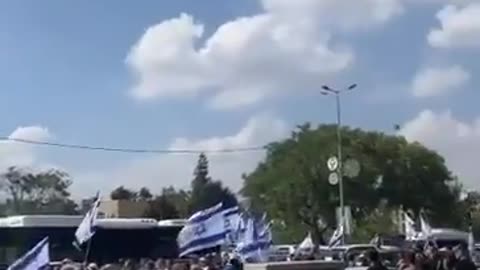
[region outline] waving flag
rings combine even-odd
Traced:
[[[237,245],[236,251],[241,258],[245,262],[263,262],[268,260],[268,255],[270,247],[272,243],[270,225],[264,224],[265,220],[258,221],[253,218],[249,218],[246,225],[246,229],[242,239],[241,238]]]
[[[94,225],[95,225],[96,220],[98,212],[98,209],[100,205],[100,198],[98,193],[95,200],[95,201],[91,208],[87,213],[77,229],[75,233],[76,242],[81,245],[82,244],[86,242],[94,235],[95,231]]]
[[[333,247],[338,246],[341,244],[341,241],[343,237],[344,232],[342,223],[340,224],[338,228],[333,233],[329,242],[329,247]]]
[[[264,214],[261,220],[256,224],[258,233],[259,233],[259,236],[258,236],[261,242],[271,244],[272,242],[272,237],[271,226],[272,222],[270,221],[267,222],[267,218],[266,214]]]
[[[208,209],[200,211],[194,214],[188,219],[187,224],[183,227],[178,236],[177,239],[180,255],[182,257],[198,251],[222,245],[225,243],[227,231],[225,224],[225,219],[224,210],[221,203],[220,203]]]
[[[245,214],[246,213],[241,213],[240,212],[238,221],[236,224],[235,229],[233,233],[233,240],[234,244],[236,244],[243,239],[244,239],[244,235],[246,231],[247,224],[248,218]]]
[[[236,231],[235,231],[241,218],[240,214],[240,210],[238,206],[233,207],[229,208],[223,210],[224,219],[224,223],[226,232],[226,240],[230,245],[234,245],[234,244],[236,240]]]
[[[408,213],[404,213],[404,218],[405,234],[406,240],[411,241],[416,240],[418,233],[415,228],[415,223]]]
[[[432,229],[431,228],[430,224],[426,222],[422,215],[420,216],[421,230],[421,231],[423,235],[425,238],[429,238],[431,234]]]
[[[23,256],[17,260],[11,265],[8,268],[8,270],[39,270],[48,268],[50,261],[48,236],[41,241],[34,247]]]

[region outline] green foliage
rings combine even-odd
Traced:
[[[168,188],[163,188],[162,191],[161,196],[165,198],[170,204],[174,205],[177,211],[179,217],[185,218],[188,217],[188,212],[190,196],[190,192],[181,189],[177,190],[173,187],[166,187]]]
[[[9,167],[7,171],[0,175],[1,188],[7,196],[5,210],[8,215],[17,214],[77,214],[77,205],[70,198],[70,194],[68,190],[72,182],[69,175],[62,171],[53,169],[48,171],[34,172],[29,171],[16,167]]]
[[[119,186],[111,192],[110,197],[113,200],[136,200],[137,196],[137,192],[134,191],[126,188],[123,186]]]
[[[398,217],[398,212],[393,209],[391,209],[381,206],[379,208],[373,211],[364,218],[360,220],[355,224],[353,232],[351,239],[353,242],[364,243],[369,242],[375,234],[384,235],[392,235],[398,233],[398,225],[394,221]]]
[[[205,154],[201,153],[197,165],[194,171],[194,178],[191,184],[192,189],[189,202],[189,214],[214,206],[220,202],[223,202],[227,206],[232,206],[237,204],[237,200],[234,194],[226,187],[224,187],[220,181],[212,181],[208,174],[208,160]]]
[[[153,196],[149,189],[145,187],[143,187],[138,191],[137,195],[137,199],[143,201],[149,201],[153,199]]]
[[[156,196],[154,199],[149,201],[149,206],[144,216],[149,218],[153,218],[158,220],[167,219],[171,219],[180,218],[179,213],[177,209],[174,204],[171,203],[167,197],[168,196],[161,195],[160,196]]]
[[[378,132],[370,132],[342,127],[343,157],[356,159],[361,165],[360,174],[355,178],[344,177],[344,193],[347,205],[351,206],[353,218],[362,224],[373,217],[369,215],[377,210],[381,201],[389,210],[403,206],[417,214],[423,209],[433,225],[457,225],[460,219],[454,214],[457,210],[460,187],[445,165],[444,160],[441,156],[417,143],[409,143],[402,137],[386,135]],[[270,217],[284,221],[286,226],[304,230],[303,225],[311,232],[315,241],[322,242],[322,231],[336,227],[335,208],[339,205],[338,186],[331,186],[327,181],[329,173],[326,163],[329,157],[336,155],[336,125],[322,125],[314,129],[308,123],[293,131],[290,138],[270,144],[267,149],[266,159],[252,172],[244,176],[243,195],[249,199],[253,208],[267,212]]]

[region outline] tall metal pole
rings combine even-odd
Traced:
[[[341,93],[345,91],[349,91],[354,89],[358,85],[352,84],[347,88],[341,91],[339,90],[333,89],[325,85],[321,88],[327,92],[322,92],[322,94],[334,94],[336,101],[336,107],[337,129],[337,153],[338,163],[337,172],[339,188],[340,206],[340,226],[342,226],[343,232],[341,236],[341,244],[343,245],[345,242],[345,232],[347,228],[344,226],[346,225],[345,218],[344,192],[343,181],[343,167],[342,144],[342,135],[341,128],[342,130],[341,111]]]
[[[337,91],[335,94],[336,100],[337,127],[337,144],[338,166],[337,171],[339,182],[339,186],[340,208],[340,225],[342,226],[343,232],[346,230],[345,223],[344,194],[343,189],[343,170],[342,147],[341,124],[341,107],[340,92]],[[345,239],[344,234],[342,232],[341,244],[344,245]]]

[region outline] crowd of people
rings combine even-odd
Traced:
[[[122,259],[117,262],[100,265],[96,263],[83,264],[74,262],[72,260],[66,259],[59,263],[53,265],[53,270],[79,270],[83,269],[88,270],[239,270],[243,269],[241,261],[236,258],[232,258],[226,253],[221,255],[216,253],[200,257],[193,257],[186,259],[159,259],[155,260],[151,259],[142,259],[138,260],[128,259]]]
[[[404,250],[399,260],[394,263],[386,261],[382,254],[375,250],[370,251],[355,258],[345,258],[346,268],[362,266],[369,270],[384,270],[396,268],[398,270],[476,270],[477,268],[471,257],[467,245],[460,245],[453,248],[445,248],[439,249],[433,246],[422,248],[418,247]],[[119,260],[118,262],[99,265],[95,263],[90,263],[85,265],[77,263],[67,259],[55,265],[52,270],[79,270],[83,269],[88,270],[242,270],[243,266],[239,259],[227,253],[214,253],[200,257],[193,257],[186,259],[156,259],[158,260],[146,259],[137,260],[127,259]],[[299,256],[290,260],[316,260],[315,256],[310,255],[308,256]]]
[[[454,249],[448,248],[439,249],[433,246],[424,249],[422,248],[418,248],[411,250],[405,250],[397,264],[397,269],[400,270],[476,270],[477,268],[471,257],[467,245],[460,245],[453,248]],[[377,251],[370,251],[368,257],[369,261],[367,270],[384,270],[388,269]]]

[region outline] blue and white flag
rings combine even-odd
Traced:
[[[241,218],[240,214],[240,210],[238,206],[233,207],[229,208],[223,210],[224,220],[224,226],[225,226],[227,242],[232,245],[235,244],[236,240],[236,231],[235,231]]]
[[[232,235],[233,235],[234,244],[236,244],[243,239],[244,239],[244,235],[246,231],[247,224],[248,218],[245,213],[240,213],[239,216],[238,221],[236,224],[234,231]]]
[[[329,242],[329,246],[330,248],[333,247],[338,246],[341,244],[344,233],[343,226],[344,225],[340,224],[337,229],[333,233]]]
[[[8,270],[39,270],[44,269],[48,267],[50,262],[49,247],[48,236],[41,241],[34,247],[23,256],[17,260],[11,265],[8,268]]]
[[[409,214],[405,212],[404,215],[404,227],[406,240],[411,241],[413,241],[417,239],[419,234],[416,230],[415,227],[415,223],[413,219],[411,218]]]
[[[471,260],[475,259],[475,241],[472,229],[472,226],[469,226],[468,241],[468,251],[469,249],[470,257],[473,259]]]
[[[267,217],[266,213],[265,213],[260,221],[256,223],[258,234],[259,232],[259,240],[264,243],[268,243],[271,244],[272,242],[272,237],[271,226],[272,222],[271,221],[267,221]]]
[[[94,235],[95,231],[94,225],[95,225],[96,220],[98,212],[98,209],[100,205],[100,198],[98,193],[94,203],[92,207],[87,213],[77,229],[75,233],[75,235],[77,243],[81,245],[86,242]]]
[[[420,220],[421,230],[423,237],[428,238],[426,239],[430,238],[432,230],[432,229],[429,223],[424,219],[422,215],[420,215]]]
[[[242,239],[240,239],[237,245],[236,252],[244,262],[263,262],[268,261],[269,250],[272,243],[270,225],[265,223],[265,219],[258,221],[252,218],[248,218],[246,226],[246,229]]]
[[[208,209],[200,211],[192,215],[188,220],[186,225],[182,229],[177,237],[177,241],[179,249],[180,257],[182,257],[192,253],[225,244],[226,232],[225,219],[224,210],[221,203],[220,203]]]

